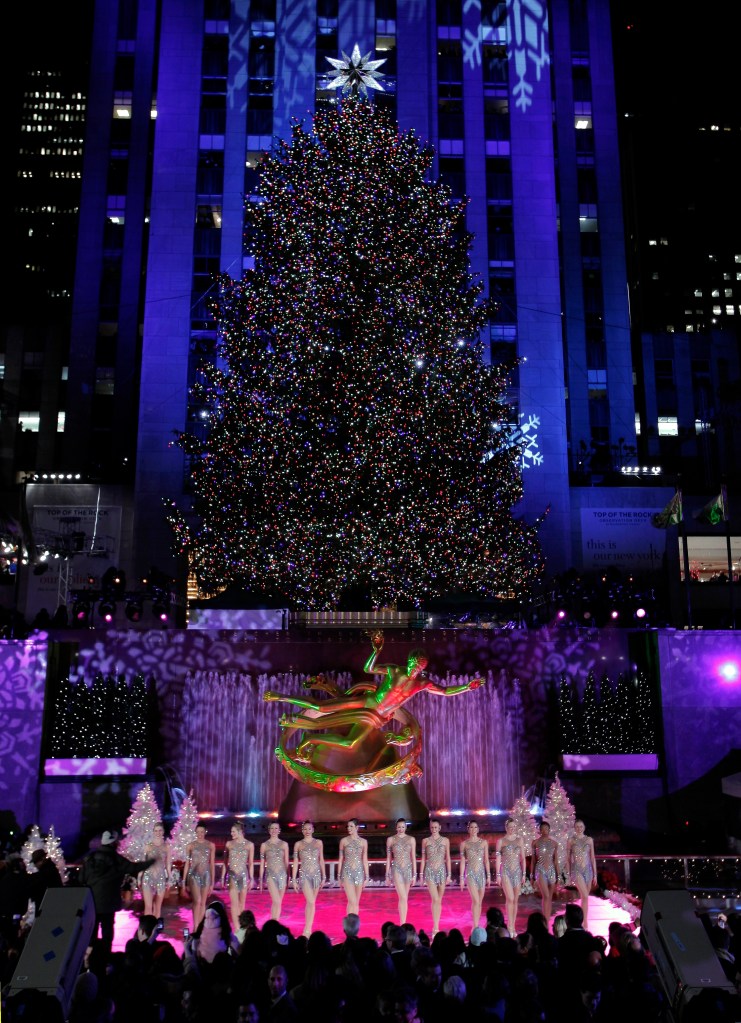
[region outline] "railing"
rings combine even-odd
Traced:
[[[724,892],[741,899],[741,856],[723,855],[680,855],[666,856],[611,854],[595,856],[599,871],[612,870],[617,876],[620,887],[628,891],[650,887],[652,882],[668,886],[676,885],[698,893]]]
[[[735,903],[741,899],[741,856],[722,855],[704,856],[680,855],[666,856],[616,854],[595,855],[599,872],[613,871],[617,878],[617,888],[630,892],[650,890],[651,887],[674,887],[688,889],[698,898],[727,898]],[[386,858],[368,858],[372,886],[384,885]],[[337,859],[325,859],[327,886],[338,886]],[[225,864],[217,861],[216,868],[215,888],[224,888]],[[453,877],[456,884],[459,877],[459,856],[453,855]],[[255,883],[259,875],[259,865],[255,863]],[[69,865],[71,873],[78,865]]]

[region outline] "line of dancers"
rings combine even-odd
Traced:
[[[279,920],[288,883],[305,897],[305,936],[312,932],[318,894],[327,882],[322,840],[315,837],[312,821],[302,822],[302,838],[295,843],[291,859],[288,843],[280,838],[280,824],[272,822],[259,850],[259,889],[266,887],[271,899],[271,919]],[[430,894],[434,936],[439,929],[444,893],[453,880],[450,840],[441,834],[441,821],[432,818],[429,836],[422,840],[418,871],[415,838],[407,833],[407,822],[400,817],[386,843],[386,883],[396,888],[400,925],[406,922],[410,889],[416,883],[425,884]],[[588,922],[589,894],[596,884],[597,872],[593,839],[585,834],[585,823],[578,819],[567,845],[564,865],[559,862],[559,844],[550,837],[550,825],[543,820],[538,838],[531,844],[532,876],[542,898],[543,915],[549,921],[558,880],[564,870],[578,890],[586,929]],[[494,883],[502,888],[505,900],[507,927],[515,937],[518,903],[527,869],[525,841],[517,833],[515,820],[507,819],[504,834],[496,840],[494,856]],[[471,819],[459,850],[459,882],[461,890],[467,887],[471,900],[472,926],[479,926],[485,892],[492,882],[490,841],[479,833],[479,824]],[[245,837],[242,823],[235,822],[225,846],[225,867],[233,927],[237,931],[247,894],[254,884],[255,844]],[[347,913],[359,914],[361,895],[370,878],[367,840],[360,835],[358,819],[347,821],[347,835],[340,840],[337,876],[347,898]],[[206,838],[206,826],[198,824],[195,839],[187,848],[184,879],[193,900],[193,931],[199,926],[215,881],[215,844]],[[150,900],[155,896],[161,902],[159,887],[152,890],[149,868],[141,883],[146,906],[158,916]],[[164,844],[164,834],[156,836],[153,844]],[[165,874],[170,870],[165,860]]]

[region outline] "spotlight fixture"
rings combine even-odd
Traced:
[[[163,598],[157,598],[152,605],[152,612],[156,618],[165,623],[169,618],[169,603]]]
[[[563,621],[567,617],[567,613],[565,610],[561,609],[557,611],[556,617],[559,621]]]
[[[610,614],[610,618],[614,621],[618,619],[619,617],[619,611],[615,609],[613,609]]]
[[[107,622],[111,622],[115,614],[116,606],[114,601],[109,599],[104,598],[100,603],[98,610],[99,615]]]
[[[73,610],[75,624],[79,627],[83,627],[88,624],[91,612],[91,606],[88,600],[75,600]]]
[[[642,607],[638,607],[635,612],[635,617],[640,620],[646,618],[647,614],[646,609]]]
[[[141,599],[137,598],[132,598],[126,601],[125,615],[128,620],[135,623],[141,620],[143,611]]]

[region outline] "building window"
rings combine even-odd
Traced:
[[[678,436],[678,422],[677,417],[667,416],[658,418],[658,436]]]
[[[115,370],[113,367],[96,367],[95,395],[111,396],[114,394]]]
[[[19,422],[23,430],[27,432],[38,433],[40,424],[40,411],[20,411],[18,416]]]
[[[57,432],[64,432],[65,428],[66,419],[66,415],[65,411],[59,411],[57,418]]]

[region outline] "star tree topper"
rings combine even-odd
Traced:
[[[326,58],[335,70],[327,73],[332,80],[327,85],[328,89],[342,89],[343,94],[350,93],[356,96],[359,91],[367,97],[367,87],[380,91],[384,91],[383,87],[377,80],[381,75],[377,70],[387,59],[369,60],[370,52],[362,56],[356,42],[350,58],[342,51],[343,59]]]

